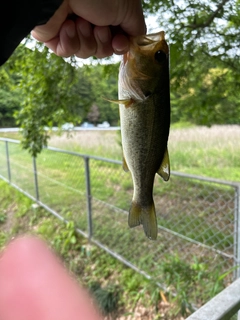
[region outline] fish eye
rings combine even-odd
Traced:
[[[164,62],[167,58],[167,55],[162,50],[158,50],[155,54],[155,59],[160,63]]]

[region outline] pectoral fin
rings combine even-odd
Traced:
[[[168,151],[167,147],[164,154],[163,160],[160,166],[160,167],[157,172],[159,176],[160,175],[163,179],[164,181],[168,181],[170,176],[170,164]]]
[[[103,99],[113,103],[118,104],[118,105],[121,104],[125,105],[126,108],[131,106],[134,102],[134,100],[132,99],[130,99],[116,100],[108,99],[105,98]]]

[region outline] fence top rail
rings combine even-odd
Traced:
[[[118,164],[120,164],[121,166],[122,162],[118,160],[116,160],[110,159],[97,156],[85,154],[77,153],[79,152],[74,152],[57,148],[48,146],[50,147],[48,147],[44,148],[46,149],[57,152],[69,154],[84,158],[93,159],[102,161],[107,162]]]
[[[122,161],[110,159],[102,157],[92,155],[84,154],[67,150],[62,149],[54,147],[48,146],[47,146],[42,149],[45,149],[57,152],[62,153],[68,154],[84,158],[99,160],[101,161],[108,162],[121,165],[122,163]],[[20,144],[20,141],[15,139],[5,138],[1,138],[0,136],[0,141],[7,142],[5,141],[17,144]]]
[[[209,301],[194,313],[185,320],[227,320],[231,318],[240,308],[240,278],[234,282],[223,290],[217,295]]]
[[[202,181],[224,185],[233,187],[238,188],[240,189],[240,182],[223,180],[215,178],[201,176],[190,174],[173,171],[171,171],[172,176],[176,176],[184,178],[188,178]],[[69,154],[87,159],[93,159],[121,165],[122,161],[110,159],[92,155],[84,154],[83,154],[76,152],[65,150],[59,148],[48,146],[43,149],[45,149],[61,153]],[[20,144],[20,141],[15,139],[5,138],[0,138],[0,141],[5,141],[17,144]]]
[[[240,182],[234,181],[223,180],[215,178],[208,177],[195,175],[191,174],[184,173],[173,171],[171,171],[171,174],[177,176],[185,178],[187,178],[199,180],[207,182],[215,183],[229,186],[239,188],[240,186]]]
[[[17,144],[20,144],[20,140],[13,139],[7,138],[1,138],[0,136],[0,141],[9,142]]]

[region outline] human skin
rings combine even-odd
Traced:
[[[65,57],[75,55],[81,58],[87,58],[91,56],[95,56],[101,58],[109,56],[114,53],[119,54],[123,54],[127,52],[129,48],[129,36],[135,36],[147,33],[144,19],[140,0],[64,0],[60,7],[46,24],[35,28],[32,32],[33,37],[37,40],[45,43],[45,45],[54,51],[57,55]],[[74,19],[69,18],[74,14]]]
[[[62,320],[100,320],[101,318],[87,293],[68,273],[61,262],[42,240],[35,237],[25,236],[12,241],[0,255],[0,316],[1,320],[51,320],[55,319]]]

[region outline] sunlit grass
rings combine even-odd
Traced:
[[[196,174],[202,176],[207,176],[227,180],[240,181],[240,126],[212,126],[211,128],[203,127],[197,127],[185,129],[174,129],[170,131],[169,146],[172,170]]]
[[[234,125],[229,125],[206,127],[199,127],[183,123],[175,124],[171,127],[169,139],[169,149],[171,165],[171,170],[212,177],[230,181],[240,181],[240,126]],[[55,133],[52,134],[49,144],[51,146],[80,153],[93,155],[113,159],[122,160],[122,152],[120,142],[120,131],[87,131],[74,131],[68,134],[64,132],[61,136]],[[21,135],[18,133],[0,133],[0,136],[18,139]]]
[[[170,129],[169,144],[169,149],[171,165],[172,170],[217,178],[225,180],[236,181],[240,181],[240,126],[235,125],[231,126],[219,126],[205,127],[187,126],[187,128],[182,128],[182,125],[175,125]],[[49,142],[49,145],[73,151],[115,159],[122,160],[122,153],[120,145],[120,132],[104,131],[82,131],[80,132],[73,132],[69,137],[65,134],[61,136],[54,135]]]
[[[85,130],[83,131],[73,131],[69,134],[65,133],[60,136],[56,134],[53,134],[49,142],[49,145],[55,147],[81,153],[94,155],[112,159],[117,159],[121,160],[122,154],[120,143],[120,131],[103,131],[105,130],[97,131]]]

